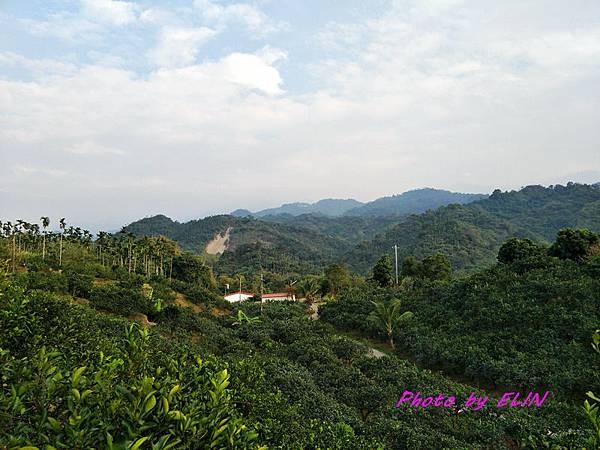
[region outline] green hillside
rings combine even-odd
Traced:
[[[321,310],[321,320],[309,320],[310,305],[299,303],[262,303],[226,304],[219,295],[209,269],[198,256],[183,254],[170,240],[116,235],[90,242],[83,234],[45,233],[8,224],[0,237],[0,259],[7,262],[0,269],[0,410],[0,444],[10,449],[99,448],[152,450],[174,448],[279,449],[408,449],[461,448],[478,449],[591,448],[591,427],[581,406],[585,390],[599,388],[597,359],[589,342],[598,317],[597,236],[575,231],[565,234],[549,252],[524,242],[506,244],[502,265],[464,279],[430,280],[419,275],[405,279],[400,287],[382,287],[358,278],[349,280]],[[385,333],[374,316],[372,300],[386,303],[399,296],[415,315],[395,331],[396,351],[383,344]],[[440,408],[395,407],[400,395],[407,390],[430,396],[455,396],[461,404],[472,394],[491,399],[488,406],[475,412],[458,404]],[[496,407],[501,389],[550,389],[549,399],[539,408]],[[333,271],[329,271],[323,289],[333,282]],[[405,351],[418,362],[418,366],[403,357]],[[331,299],[331,291],[317,293]]]
[[[343,260],[356,270],[366,273],[383,253],[391,254],[392,248],[397,243],[401,258],[411,255],[421,258],[430,254],[441,252],[447,255],[456,270],[468,270],[493,264],[500,244],[509,237],[527,237],[536,241],[545,242],[552,240],[558,231],[565,227],[584,226],[600,232],[600,224],[597,213],[600,199],[600,189],[594,186],[576,184],[549,187],[530,186],[518,191],[505,192],[495,191],[489,198],[467,205],[451,205],[419,215],[415,215],[381,233],[371,240],[362,242],[345,256]]]
[[[326,227],[307,227],[300,223],[282,223],[222,215],[181,223],[176,222],[164,216],[157,216],[140,220],[127,226],[126,230],[137,236],[152,236],[163,235],[176,241],[185,249],[199,254],[203,254],[207,244],[216,236],[230,230],[230,235],[224,254],[216,262],[216,271],[229,273],[258,271],[261,267],[281,273],[289,272],[294,273],[319,272],[323,266],[339,257],[343,253],[351,249],[354,242],[329,231]]]

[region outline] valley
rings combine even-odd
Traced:
[[[47,444],[57,448],[132,446],[153,442],[153,448],[183,447],[278,448],[581,448],[593,441],[586,392],[600,392],[600,355],[593,350],[600,322],[600,240],[594,212],[600,199],[599,187],[575,184],[502,193],[465,205],[448,205],[419,214],[380,217],[272,216],[261,219],[218,215],[181,224],[162,215],[143,219],[114,234],[100,233],[95,240],[71,225],[56,231],[39,230],[26,222],[3,222],[0,255],[5,263],[0,281],[0,325],[11,332],[0,335],[0,355],[4,384],[0,392],[0,431],[9,449]],[[300,302],[249,300],[233,304],[222,299],[226,284],[255,292],[292,292]],[[407,391],[435,404],[437,397],[491,399],[472,408],[442,407],[408,407],[399,401]],[[539,392],[538,407],[517,407],[514,392]],[[399,284],[395,284],[391,244],[400,243]],[[102,405],[113,404],[108,421]],[[508,407],[496,407],[504,394]]]

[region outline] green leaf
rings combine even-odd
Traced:
[[[180,389],[180,385],[178,384],[171,389],[168,395],[168,401],[171,402],[172,402],[172,398],[174,394],[178,392]]]
[[[88,390],[90,389],[86,390],[81,394],[81,399],[82,401],[88,396],[92,393],[92,390]]]
[[[133,445],[128,448],[131,450],[135,450],[139,449],[141,445],[149,439],[148,435],[137,440]]]
[[[144,411],[145,414],[152,410],[155,406],[157,402],[156,397],[153,395],[152,395],[146,400],[145,404]]]
[[[49,423],[52,429],[58,432],[59,431],[61,430],[60,422],[57,420],[51,417],[48,417],[47,420]]]
[[[600,398],[596,397],[593,392],[589,391],[585,394],[592,399],[597,402],[600,402]]]
[[[108,448],[110,450],[114,449],[113,448],[113,438],[111,434],[107,432],[106,435],[106,437]]]
[[[86,367],[84,366],[77,369],[73,372],[72,379],[72,386],[75,387],[77,386],[81,376],[86,369]]]

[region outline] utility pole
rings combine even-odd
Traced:
[[[261,269],[260,278],[261,299],[262,301],[262,297],[264,294],[263,277],[263,275],[262,270]]]
[[[261,316],[263,312],[263,305],[264,301],[263,297],[264,293],[263,282],[263,277],[262,268],[261,266],[260,281],[260,289],[261,293],[260,294],[261,296],[260,311]]]
[[[395,278],[396,284],[397,286],[399,282],[398,277],[399,276],[398,269],[398,245],[395,244],[394,246],[395,256]]]

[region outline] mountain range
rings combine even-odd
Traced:
[[[376,216],[403,215],[423,212],[450,204],[464,204],[483,199],[488,196],[483,194],[471,194],[457,193],[444,190],[429,188],[423,188],[405,192],[401,194],[379,198],[373,201],[365,203],[352,199],[325,199],[312,203],[304,203],[300,202],[285,204],[278,207],[252,212],[246,209],[237,209],[230,214],[237,217],[254,217],[258,218],[286,214],[297,216],[307,214],[318,214],[331,217],[338,217],[346,215],[353,216]]]
[[[137,235],[164,235],[177,241],[184,249],[202,254],[209,249],[222,248],[213,257],[216,273],[251,272],[258,269],[284,273],[318,273],[330,262],[343,262],[357,272],[366,274],[382,254],[392,254],[392,247],[398,244],[400,258],[410,255],[420,258],[439,252],[446,254],[456,270],[463,271],[490,265],[495,261],[498,248],[509,237],[527,237],[539,242],[551,242],[562,227],[583,227],[600,232],[600,190],[599,186],[570,183],[566,186],[528,186],[518,191],[503,192],[496,190],[489,197],[476,194],[458,194],[426,189],[380,199],[346,211],[343,215],[331,216],[321,211],[298,215],[291,213],[295,209],[282,207],[288,212],[257,217],[216,216],[180,223],[161,215],[143,219],[128,225],[127,229]],[[457,198],[470,203],[443,202]],[[429,207],[437,202],[443,204],[436,209]]]

